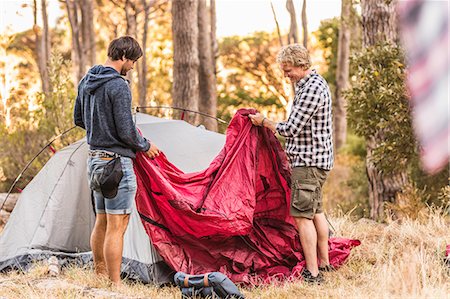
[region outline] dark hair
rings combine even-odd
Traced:
[[[108,57],[113,60],[120,60],[124,57],[127,59],[135,61],[139,59],[143,54],[142,49],[137,41],[133,37],[129,36],[122,36],[111,41],[108,47]]]

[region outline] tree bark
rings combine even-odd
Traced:
[[[148,27],[149,17],[150,13],[150,9],[153,4],[146,0],[141,0],[144,12],[144,21],[142,33],[142,43],[143,55],[139,62],[140,66],[138,70],[139,71],[138,78],[139,76],[138,87],[138,93],[139,97],[138,100],[139,106],[147,106],[146,100],[147,96],[147,60],[146,49],[147,45]]]
[[[93,6],[91,0],[83,0],[83,2],[72,0],[65,0],[66,8],[68,13],[68,17],[72,33],[72,48],[71,55],[74,72],[74,84],[77,85],[78,83],[85,74],[88,65],[91,66],[95,61],[95,37],[93,25],[93,22],[86,20],[89,18],[93,19],[92,11],[85,11],[81,6],[85,4]],[[89,1],[91,4],[87,4],[85,1]]]
[[[124,10],[125,8],[126,24],[126,35],[128,35],[136,39],[137,39],[138,34],[137,21],[137,10],[136,6],[134,2],[130,0],[126,0]],[[133,82],[133,71],[131,71],[127,73],[126,78],[127,78],[129,82],[130,88],[132,88]],[[140,65],[139,62],[136,66],[138,87],[141,81],[140,75],[141,75]],[[139,100],[140,99],[140,95],[138,95]]]
[[[277,30],[278,37],[280,45],[280,47],[284,47],[281,34],[279,25],[276,15],[273,5],[272,1],[270,2],[273,15]]]
[[[173,106],[197,111],[199,100],[199,80],[198,72],[199,66],[198,43],[198,0],[172,0],[172,22],[173,44],[174,49],[173,53],[174,57],[173,76],[173,87],[172,91],[173,97]],[[196,116],[190,115],[185,120],[193,123]]]
[[[217,108],[216,91],[216,84],[214,69],[214,60],[212,56],[211,43],[211,33],[210,18],[205,0],[198,0],[198,42],[199,64],[199,111],[215,117]],[[207,117],[200,117],[201,123],[204,124],[207,129],[217,131],[217,120]]]
[[[48,22],[47,9],[47,0],[41,0],[41,8],[43,25],[42,32],[40,32],[40,29],[37,23],[37,9],[37,0],[33,0],[33,9],[34,23],[33,30],[35,35],[36,53],[36,60],[41,78],[42,90],[45,95],[49,95],[51,91],[51,84],[49,76],[48,68],[48,64],[50,59],[50,52],[51,48]]]
[[[349,68],[350,34],[349,26],[350,12],[350,8],[352,4],[352,0],[342,0],[341,9],[341,16],[339,33],[339,37],[337,58],[336,81],[335,99],[334,124],[334,142],[336,150],[339,150],[346,141],[347,131],[347,123],[346,116],[345,99],[341,93],[348,87]]]
[[[306,49],[307,48],[308,40],[308,30],[307,21],[306,4],[306,0],[303,0],[302,11],[302,19],[303,37],[303,45]],[[344,1],[346,0],[341,0]]]
[[[96,46],[95,42],[94,19],[93,11],[94,11],[92,0],[82,0],[81,4],[82,22],[82,44],[83,50],[86,56],[86,63],[90,66],[94,65],[96,61]]]
[[[293,5],[293,0],[287,0],[286,3],[286,7],[290,15],[290,27],[288,35],[288,44],[295,43],[297,43],[299,39],[298,38],[298,29],[294,4]]]
[[[50,60],[51,52],[51,43],[49,29],[48,21],[47,8],[47,0],[41,0],[42,19],[43,23],[43,27],[42,42],[44,50],[44,56],[47,63],[47,65]],[[50,83],[49,81],[49,85],[51,85]]]
[[[126,26],[126,35],[132,36],[134,38],[138,37],[137,36],[137,21],[136,8],[133,2],[129,0],[126,0],[125,5]]]
[[[397,24],[395,8],[395,0],[361,0],[362,16],[363,38],[363,44],[365,47],[372,46],[380,42],[398,43]]]
[[[371,210],[370,215],[372,219],[379,220],[384,217],[384,202],[394,202],[397,194],[405,188],[409,182],[406,170],[399,166],[399,170],[393,174],[387,174],[376,168],[372,158],[375,149],[383,142],[385,134],[383,130],[379,130],[376,134],[366,139],[366,148],[367,152],[366,161],[366,170],[368,178],[369,188],[369,202]],[[376,0],[361,0],[362,12],[363,38],[363,46],[368,47],[373,46],[381,42],[397,43],[398,39],[395,6],[396,1]]]
[[[215,0],[210,0],[210,12],[211,32],[211,48],[213,61],[214,77],[216,81],[216,76],[217,72],[216,67],[216,61],[219,55],[217,38],[216,37],[216,8]]]

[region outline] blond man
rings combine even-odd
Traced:
[[[248,116],[254,125],[266,127],[286,138],[286,153],[292,169],[291,202],[290,213],[295,218],[299,231],[300,239],[306,263],[306,267],[302,273],[304,280],[313,283],[322,283],[323,278],[319,270],[326,271],[332,269],[329,263],[328,250],[328,225],[323,211],[322,198],[322,187],[333,165],[332,114],[332,102],[329,87],[324,78],[311,68],[311,61],[308,51],[302,46],[298,44],[293,44],[282,48],[278,54],[277,61],[282,69],[285,77],[288,77],[295,87],[295,95],[293,105],[288,120],[284,121],[272,121],[259,113]]]

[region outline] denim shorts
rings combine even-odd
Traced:
[[[102,174],[104,166],[109,162],[109,160],[95,156],[93,157],[89,157],[87,162],[88,174],[88,179],[89,185],[93,193],[95,201],[95,209],[97,214],[130,214],[133,201],[135,197],[137,189],[136,176],[134,172],[132,159],[128,157],[120,157],[123,175],[118,187],[118,191],[116,196],[112,198],[105,198],[102,193],[99,186],[97,186],[96,180],[93,180],[94,175]]]

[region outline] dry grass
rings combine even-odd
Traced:
[[[362,244],[353,250],[347,263],[336,272],[325,273],[326,283],[319,286],[311,286],[298,281],[292,281],[273,285],[241,289],[247,298],[372,298],[450,298],[450,270],[443,262],[445,245],[450,243],[450,218],[441,215],[448,214],[438,210],[432,211],[422,207],[413,206],[412,211],[416,213],[413,219],[408,218],[408,212],[401,222],[389,220],[384,224],[365,219],[354,220],[355,216],[366,214],[364,210],[364,204],[367,200],[361,186],[348,184],[352,174],[351,166],[357,166],[360,162],[357,157],[350,155],[340,155],[324,189],[325,206],[335,211],[349,211],[353,209],[353,213],[340,213],[330,218],[337,235],[360,240]],[[107,280],[95,276],[91,269],[84,269],[75,267],[64,270],[58,280],[47,275],[47,267],[43,264],[38,264],[25,274],[16,273],[0,274],[0,299],[7,298],[181,298],[179,290],[174,287],[159,288],[143,284],[126,282],[124,287],[118,290],[110,286]],[[415,202],[411,200],[413,193],[407,193],[399,208],[405,209]],[[450,191],[449,186],[446,194],[448,202]]]
[[[354,249],[347,264],[334,273],[325,273],[326,283],[319,286],[306,285],[299,281],[287,282],[277,285],[249,288],[241,288],[247,298],[404,298],[449,298],[450,290],[449,268],[443,264],[443,254],[446,244],[450,243],[449,221],[438,211],[429,212],[427,218],[420,221],[407,219],[400,223],[392,221],[382,224],[365,219],[353,222],[347,214],[331,218],[338,235],[361,240],[362,245]],[[90,269],[73,268],[65,269],[58,279],[48,277],[46,273],[46,265],[38,264],[26,274],[13,273],[0,275],[0,297],[11,298],[180,298],[180,293],[176,287],[159,288],[137,283],[126,283],[125,287],[119,290],[112,288],[106,280],[96,277]]]

